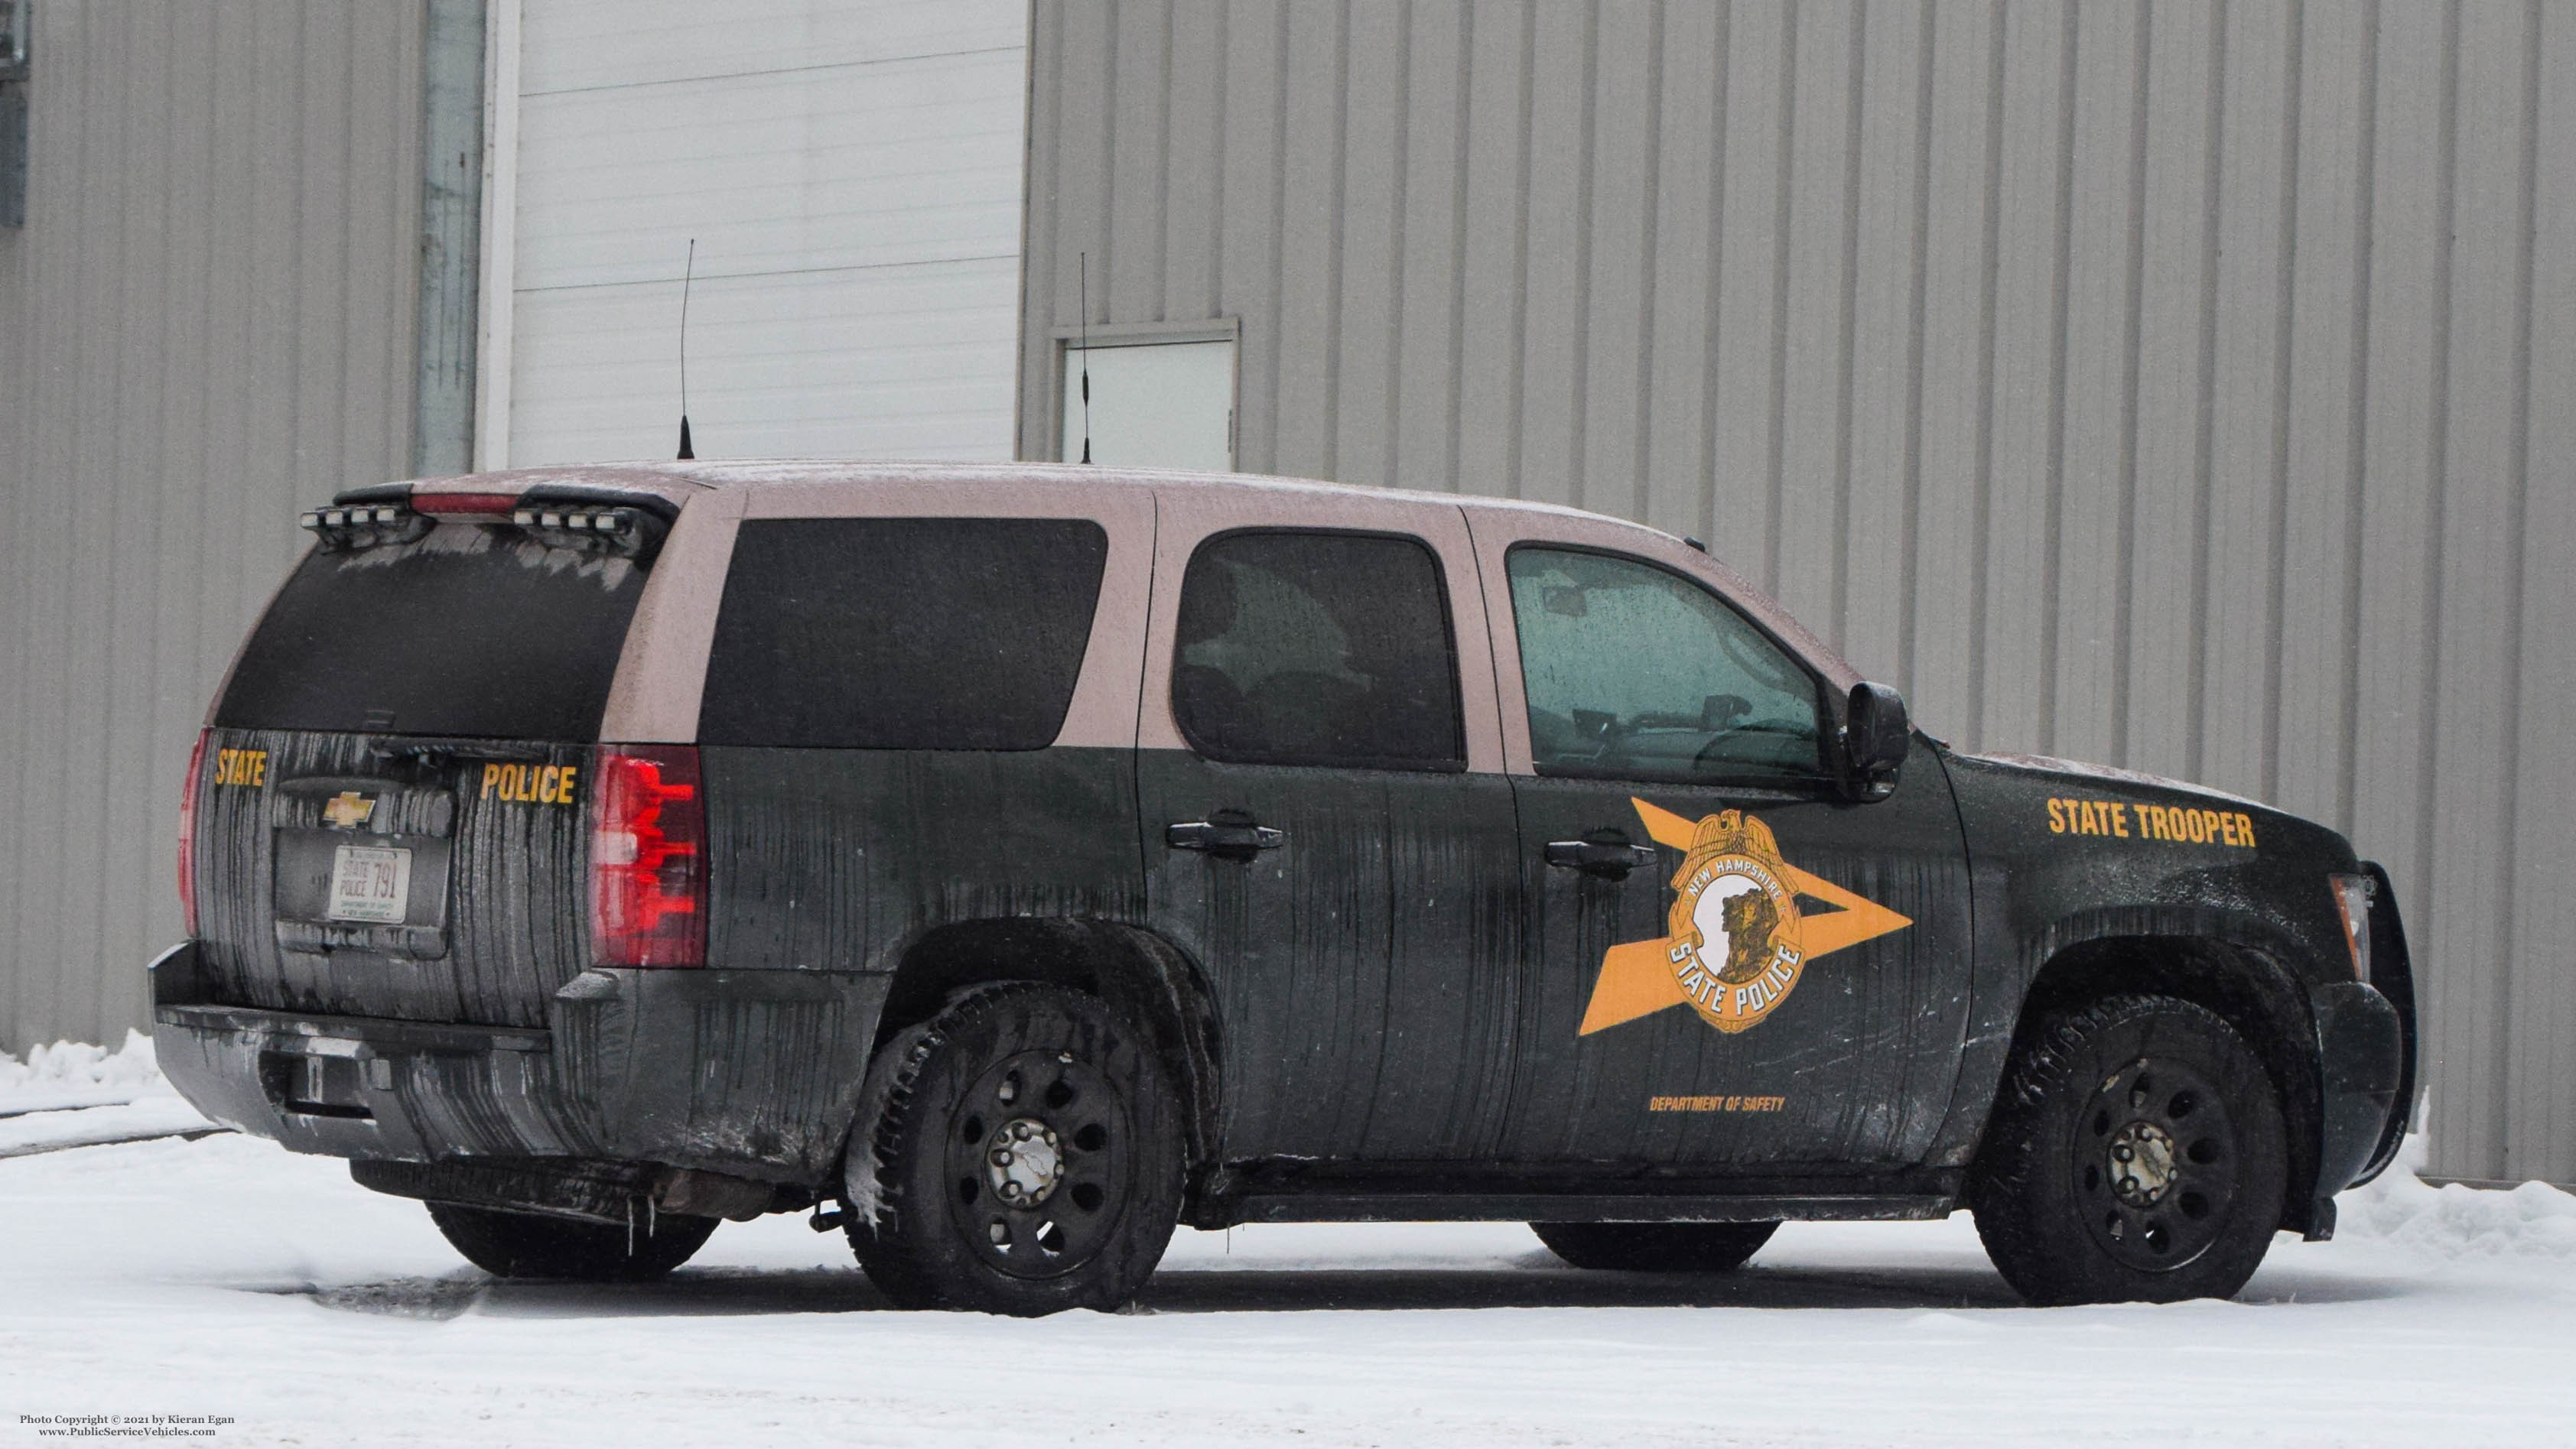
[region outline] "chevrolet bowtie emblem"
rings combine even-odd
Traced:
[[[352,791],[344,791],[324,804],[322,815],[332,825],[345,829],[353,829],[369,820],[375,807],[375,800]]]

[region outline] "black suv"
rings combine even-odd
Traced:
[[[2386,877],[2332,831],[2250,802],[2131,772],[1953,752],[1694,542],[1564,508],[1308,483],[1084,468],[674,464],[504,473],[358,489],[303,518],[316,541],[250,636],[213,706],[189,778],[181,863],[190,937],[153,968],[160,1059],[209,1117],[350,1164],[360,1184],[420,1199],[463,1254],[498,1274],[646,1278],[683,1262],[722,1219],[812,1208],[896,1303],[1031,1313],[1128,1301],[1181,1221],[1524,1219],[1567,1262],[1594,1268],[1726,1270],[1786,1219],[1936,1218],[1969,1206],[1999,1269],[2035,1302],[2233,1294],[2282,1227],[2326,1237],[2335,1192],[2387,1163],[2412,1099],[2415,1029],[2408,953]]]

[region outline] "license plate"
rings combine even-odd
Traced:
[[[407,917],[412,851],[406,848],[341,845],[336,847],[327,914],[331,920],[377,923],[400,923]]]

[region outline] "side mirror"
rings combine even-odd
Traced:
[[[1865,682],[1855,685],[1849,697],[1843,743],[1848,775],[1856,792],[1866,798],[1878,798],[1894,790],[1898,773],[1910,748],[1911,734],[1905,701],[1896,690],[1880,684]]]

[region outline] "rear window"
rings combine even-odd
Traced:
[[[543,545],[508,525],[448,521],[412,543],[307,555],[253,633],[216,714],[220,727],[566,740],[596,738],[625,636],[645,580],[647,566],[634,559]]]
[[[1090,520],[973,518],[757,520],[741,524],[710,654],[699,728],[700,742],[719,745],[969,750],[1034,750],[1052,744],[1067,712],[1089,637],[1107,553],[1106,531]]]

